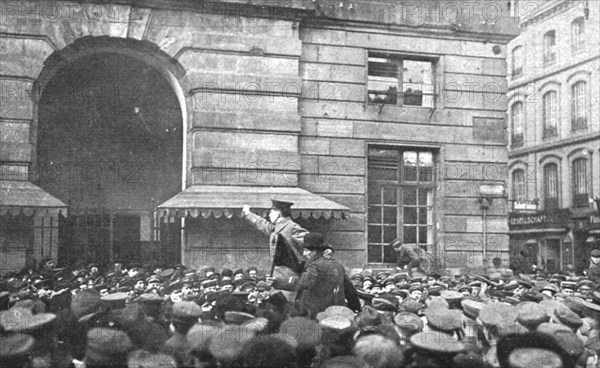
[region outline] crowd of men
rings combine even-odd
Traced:
[[[537,270],[530,274],[515,274],[509,269],[482,275],[451,275],[425,274],[419,269],[375,272],[364,270],[346,275],[360,301],[358,305],[342,300],[315,310],[304,305],[301,298],[289,300],[273,286],[273,280],[256,268],[215,270],[212,266],[193,270],[184,266],[162,267],[157,265],[115,264],[107,271],[92,263],[85,267],[57,268],[52,260],[45,260],[39,270],[29,269],[4,275],[0,283],[0,367],[358,367],[597,367],[600,348],[600,293],[597,282],[583,275],[545,274]],[[600,250],[592,251],[591,274],[600,257]]]

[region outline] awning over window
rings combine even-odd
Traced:
[[[200,214],[205,218],[212,216],[218,218],[222,216],[230,218],[234,215],[240,217],[243,205],[248,204],[253,212],[257,213],[264,212],[270,208],[272,199],[276,199],[293,202],[292,211],[292,217],[315,218],[334,219],[346,218],[349,208],[300,188],[280,187],[225,186],[218,186],[196,185],[188,188],[158,206],[157,210],[159,217],[179,217],[190,216],[196,219]]]
[[[15,216],[21,213],[27,216],[38,215],[36,216],[53,215],[58,215],[58,213],[67,214],[67,205],[55,197],[30,182],[20,181],[0,181],[0,215],[5,215],[8,213]]]

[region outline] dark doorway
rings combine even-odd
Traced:
[[[146,262],[166,245],[153,236],[152,213],[153,207],[180,192],[182,173],[182,115],[178,99],[171,87],[158,70],[135,58],[119,53],[102,53],[79,58],[57,71],[42,93],[39,105],[37,141],[36,184],[69,205],[69,217],[61,219],[59,231],[59,263],[72,263],[77,261],[112,262]]]

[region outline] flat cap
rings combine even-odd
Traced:
[[[425,332],[418,332],[410,338],[410,343],[417,348],[431,353],[449,355],[457,354],[465,351],[465,346],[458,340],[451,336],[441,336],[440,334],[436,334]]]
[[[172,316],[179,318],[198,318],[202,315],[202,310],[200,306],[194,302],[184,301],[180,301],[182,302],[177,302],[173,304],[172,311]]]

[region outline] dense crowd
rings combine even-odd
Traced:
[[[45,260],[39,270],[26,269],[4,275],[0,283],[0,367],[387,367],[597,367],[600,348],[600,293],[598,283],[583,275],[567,274],[547,274],[534,269],[528,274],[515,274],[508,268],[482,275],[444,275],[423,273],[420,269],[373,272],[365,269],[348,275],[360,299],[360,306],[334,305],[314,314],[300,303],[289,301],[257,268],[216,270],[211,267],[191,269],[182,265],[163,267],[157,265],[115,264],[103,271],[95,264],[70,268],[56,268],[53,260]]]

